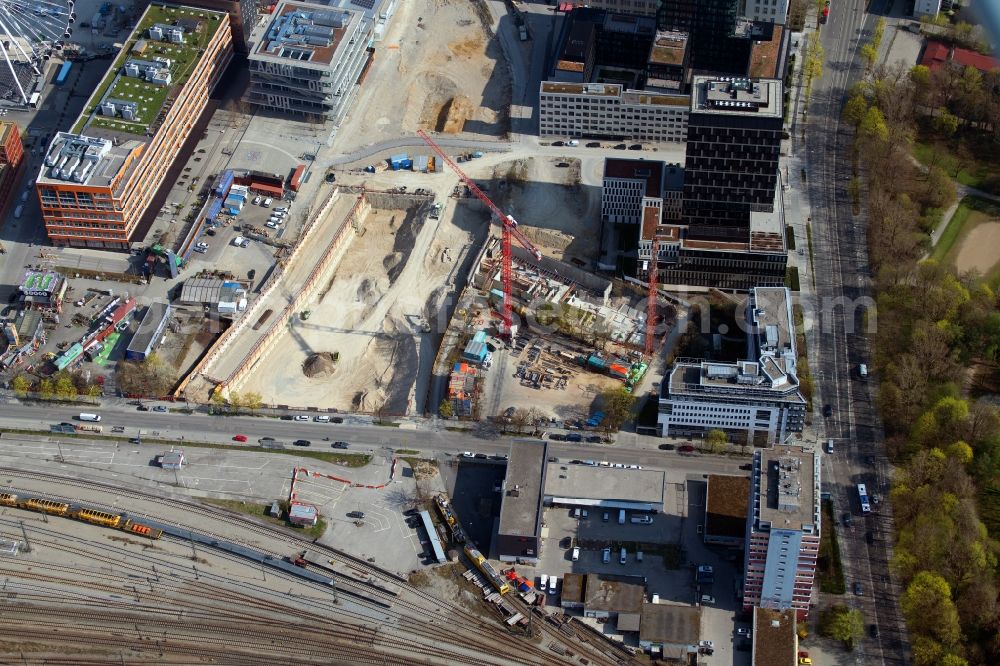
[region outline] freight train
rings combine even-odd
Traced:
[[[435,496],[435,506],[442,519],[445,523],[449,532],[453,542],[457,544],[464,543],[467,538],[457,518],[446,495],[444,493]]]
[[[36,497],[21,497],[15,494],[7,493],[0,493],[0,506],[7,506],[20,508],[26,510],[69,518],[131,533],[151,539],[160,539],[164,533],[162,529],[151,527],[135,521],[124,514],[112,513],[62,502]]]
[[[497,572],[493,567],[483,556],[477,549],[467,544],[464,549],[466,555],[483,574],[497,590],[501,595],[508,594],[510,587],[504,576]]]

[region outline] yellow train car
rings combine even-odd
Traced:
[[[28,509],[61,516],[66,515],[69,510],[70,505],[66,503],[57,502],[45,499],[32,498],[24,502],[24,507]]]
[[[17,506],[18,497],[17,495],[8,493],[0,493],[0,505],[11,506]]]
[[[115,528],[119,527],[122,519],[120,515],[113,514],[92,509],[82,508],[75,512],[75,517],[80,520],[108,527]]]

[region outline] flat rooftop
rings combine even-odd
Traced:
[[[751,78],[778,78],[781,58],[781,45],[783,40],[784,26],[775,24],[771,40],[755,41],[751,51],[748,73]]]
[[[754,115],[782,118],[782,85],[779,79],[756,79],[694,75],[692,83],[691,112],[733,115]]]
[[[654,64],[679,66],[684,63],[688,42],[688,34],[680,31],[657,31],[651,46],[649,58],[649,62]]]
[[[796,620],[795,611],[791,609],[779,611],[757,607],[753,612],[753,662],[760,664],[792,664],[796,663],[797,649]]]
[[[575,500],[592,500],[596,502],[603,501],[615,501],[650,504],[660,507],[664,500],[664,483],[665,473],[661,471],[619,468],[573,464],[549,463],[545,492],[546,497],[556,497]]]
[[[72,133],[99,136],[96,130],[107,130],[109,139],[121,136],[139,137],[144,141],[148,141],[161,110],[168,99],[176,96],[196,68],[206,46],[225,22],[226,13],[158,2],[149,5],[96,89],[73,127]],[[143,78],[124,75],[124,65],[131,60],[154,62],[165,67],[170,73],[170,83],[165,85],[150,82]],[[134,104],[134,119],[127,120],[119,115],[105,116],[99,113],[100,103],[107,99]],[[147,32],[152,28],[156,30],[158,26],[183,30],[183,42],[169,40],[166,35],[161,39],[152,38]]]
[[[775,382],[770,379],[766,368],[762,368],[760,363],[753,361],[724,362],[699,360],[690,362],[680,361],[675,363],[669,375],[669,382],[662,382],[661,398],[666,398],[670,395],[696,395],[700,396],[713,395],[724,397],[729,394],[732,399],[762,397],[770,401],[805,404],[805,400],[799,392],[797,378],[782,376],[781,381]]]
[[[327,70],[337,62],[339,53],[345,45],[345,35],[354,33],[363,16],[354,11],[307,2],[295,2],[285,0],[279,2],[265,24],[252,32],[250,59],[295,66],[301,68]]]
[[[794,358],[795,342],[792,330],[793,322],[790,293],[786,287],[758,287],[750,290],[753,307],[749,314],[753,325],[759,351],[762,354],[778,354],[786,350],[791,352]]]
[[[816,454],[812,450],[794,446],[776,445],[775,447],[759,451],[761,465],[753,474],[760,474],[754,486],[757,496],[755,522],[759,528],[798,530],[819,534],[819,467]]]
[[[644,196],[654,198],[662,197],[662,190],[664,166],[664,162],[653,160],[625,159],[615,158],[606,158],[604,166],[604,178],[628,179],[641,180],[646,184]]]
[[[751,483],[749,477],[745,476],[713,475],[708,476],[707,492],[705,534],[709,535],[740,538],[745,537]]]
[[[128,346],[128,350],[140,352],[144,352],[150,345],[159,328],[161,323],[165,317],[169,316],[172,307],[169,304],[160,302],[154,302],[149,305],[137,330]]]
[[[542,486],[544,479],[547,450],[547,443],[543,441],[532,441],[516,440],[512,441],[506,473],[498,533],[508,535],[536,535],[540,527],[540,518],[542,502]]]
[[[641,613],[641,621],[639,635],[640,640],[662,645],[697,645],[700,638],[700,622],[701,608],[683,605],[664,603],[643,603]]]
[[[595,574],[587,574],[585,583],[584,604],[585,611],[634,612],[639,612],[642,607],[645,596],[645,587],[641,585],[610,580]]]
[[[622,91],[622,86],[618,84],[584,83],[566,83],[547,81],[541,82],[541,92],[549,94],[584,95],[601,96],[620,96]]]

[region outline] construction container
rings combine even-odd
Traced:
[[[429,158],[425,155],[421,155],[415,157],[413,164],[414,171],[420,172],[424,173],[428,171],[428,164]]]
[[[438,172],[437,164],[437,160],[436,156],[431,155],[428,159],[428,172]]]
[[[605,369],[607,365],[606,361],[602,358],[595,355],[591,355],[587,360],[587,364],[593,367],[601,370]]]
[[[390,166],[393,170],[397,170],[403,167],[404,162],[410,161],[408,155],[404,153],[401,154],[391,155],[388,161]]]
[[[613,376],[621,379],[625,379],[628,375],[629,371],[628,367],[618,364],[611,364],[607,369],[609,374]]]
[[[302,177],[305,171],[305,165],[300,163],[294,170],[289,180],[289,186],[292,191],[298,192],[302,181]]]
[[[487,339],[487,335],[485,331],[477,331],[473,337],[473,341],[485,343]]]

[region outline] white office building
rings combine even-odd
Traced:
[[[742,0],[741,5],[741,15],[748,20],[756,22],[768,22],[781,25],[785,24],[789,6],[789,0]]]
[[[751,290],[747,310],[747,330],[748,360],[726,362],[692,359],[679,359],[661,385],[658,420],[664,436],[701,436],[713,429],[723,430],[734,440],[760,445],[771,445],[784,442],[803,428],[806,402],[799,389],[790,291],[783,287],[759,287]]]
[[[539,136],[561,136],[587,138],[622,139],[659,142],[684,142],[687,138],[687,121],[690,105],[690,97],[685,95],[625,90],[621,84],[581,83],[568,83],[545,81],[540,86]]]

